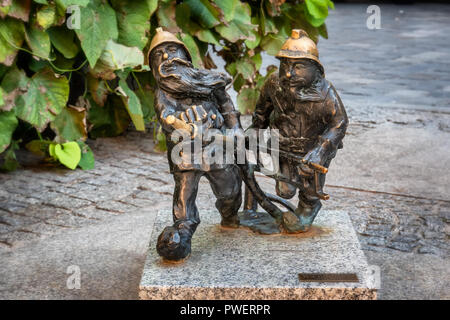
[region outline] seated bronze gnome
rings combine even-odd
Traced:
[[[250,164],[246,159],[244,164],[192,161],[193,154],[186,154],[177,147],[187,144],[194,146],[199,137],[213,131],[225,135],[226,130],[232,130],[233,136],[243,138],[239,115],[224,88],[232,81],[227,75],[209,70],[200,70],[193,67],[188,49],[174,35],[159,28],[151,44],[149,52],[151,68],[157,84],[155,108],[167,142],[169,167],[175,181],[175,188],[173,196],[173,225],[165,228],[158,238],[156,251],[167,260],[182,260],[190,254],[192,236],[200,222],[198,210],[195,203],[200,177],[206,176],[217,199],[216,206],[222,217],[221,226],[237,228],[240,224],[238,214],[241,203],[241,183],[243,179],[247,187],[244,207],[246,214],[256,212],[258,202],[268,213],[277,226],[290,233],[303,232],[308,230],[321,207],[320,200],[329,198],[322,190],[328,166],[342,144],[348,122],[344,107],[335,89],[324,77],[324,70],[319,60],[316,45],[303,30],[295,30],[276,56],[281,60],[279,73],[270,74],[263,87],[253,115],[252,129],[278,129],[279,147],[279,172],[269,176],[277,180],[276,187],[277,196],[262,192],[253,174],[260,168],[257,164]],[[214,148],[218,145],[200,139],[200,151],[207,150],[207,154],[224,151]],[[297,208],[285,200],[293,197],[299,188],[299,202]],[[289,209],[283,213],[272,201],[276,201]],[[186,133],[180,141],[179,129]]]
[[[216,206],[222,217],[221,225],[235,228],[239,226],[239,220],[237,214],[242,201],[241,188],[241,181],[239,169],[236,165],[214,163],[210,165],[203,162],[185,161],[174,163],[171,155],[176,143],[172,139],[171,135],[174,130],[183,128],[184,124],[194,129],[193,132],[204,132],[210,129],[240,129],[239,112],[235,111],[233,104],[225,88],[232,80],[225,74],[207,70],[200,70],[193,67],[188,49],[172,34],[159,28],[156,34],[152,40],[149,52],[149,59],[152,71],[157,83],[155,107],[159,121],[166,136],[169,166],[175,182],[175,188],[173,196],[173,226],[166,227],[158,238],[157,251],[164,258],[168,260],[180,260],[188,256],[191,250],[191,238],[200,222],[198,210],[195,203],[197,194],[199,180],[203,175],[207,178],[217,199]],[[202,149],[207,148],[208,144],[202,143]],[[193,143],[196,137],[192,137]]]

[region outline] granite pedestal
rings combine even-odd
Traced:
[[[342,211],[320,211],[312,229],[307,233],[296,235],[279,234],[275,235],[261,235],[242,227],[238,229],[225,229],[220,226],[220,217],[217,211],[201,211],[201,222],[192,240],[192,252],[189,258],[180,263],[174,264],[163,261],[158,255],[155,248],[157,238],[164,227],[172,223],[171,211],[160,211],[157,216],[139,289],[139,298],[144,299],[333,299],[376,299],[376,291],[372,271],[367,263],[348,215]]]

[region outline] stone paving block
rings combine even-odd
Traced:
[[[46,194],[47,198],[44,203],[44,204],[69,210],[75,207],[84,207],[88,206],[92,204],[92,201],[84,200],[71,197],[70,196],[55,192],[49,192]]]
[[[79,215],[88,219],[100,221],[106,220],[112,216],[116,215],[118,213],[112,213],[109,211],[104,210],[100,209],[94,205],[82,208],[76,208],[73,210],[73,214]]]
[[[121,214],[133,211],[134,211],[139,207],[117,201],[104,201],[96,204],[97,208],[111,212],[113,214]]]

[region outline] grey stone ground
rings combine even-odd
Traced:
[[[381,266],[382,287],[378,297],[384,299],[450,299],[449,221],[450,217],[450,176],[447,171],[450,167],[450,5],[423,5],[405,6],[381,5],[382,30],[366,29],[366,5],[337,5],[327,21],[330,39],[320,41],[319,47],[327,75],[337,88],[348,111],[350,124],[343,148],[335,160],[328,176],[326,190],[333,196],[323,207],[332,210],[346,210],[350,215],[370,264]],[[96,155],[96,169],[89,171],[57,169],[29,166],[10,174],[0,174],[0,298],[13,299],[136,298],[147,245],[156,212],[161,209],[170,209],[173,184],[164,155],[154,153],[151,135],[131,131],[122,137],[96,140],[91,143]],[[202,179],[198,200],[200,209],[212,208],[215,201],[206,181]],[[81,289],[67,290],[67,267],[78,265],[81,271]],[[277,63],[272,57],[264,60],[265,64]],[[260,178],[270,188],[272,180]]]

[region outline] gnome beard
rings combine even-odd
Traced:
[[[310,86],[306,87],[298,83],[286,81],[287,80],[282,80],[281,85],[284,90],[285,97],[290,103],[294,103],[296,101],[322,101],[325,97],[322,89],[324,85],[324,81],[322,76],[318,74],[315,80]]]
[[[217,88],[224,87],[231,82],[231,79],[223,73],[214,72],[210,70],[202,70],[194,68],[191,63],[179,58],[175,58],[161,62],[158,68],[158,77],[157,81],[159,86],[162,90],[172,94],[185,96],[207,98]]]

